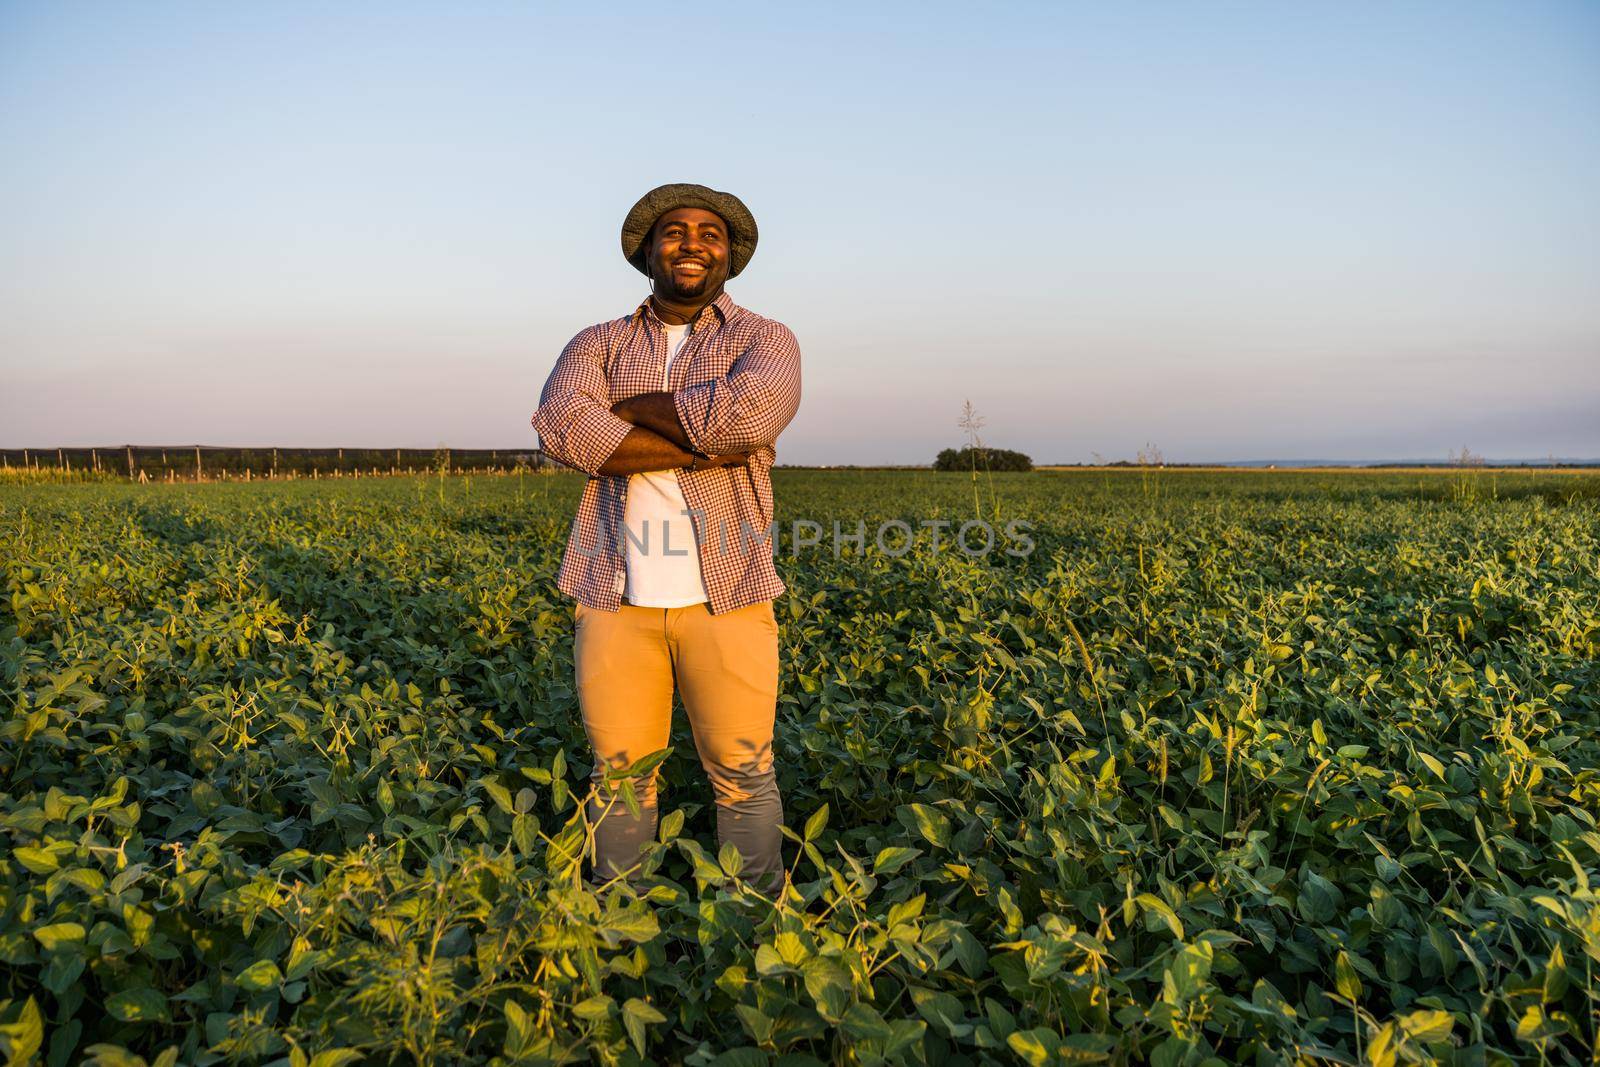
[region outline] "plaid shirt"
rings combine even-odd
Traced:
[[[679,467],[677,474],[694,530],[712,614],[720,614],[781,595],[786,589],[775,569],[774,503],[769,470],[775,459],[774,443],[795,414],[800,400],[800,350],[790,329],[737,305],[725,292],[699,313],[668,371],[677,414],[694,449],[709,455],[752,451],[746,466],[694,470]],[[617,611],[626,577],[622,524],[629,476],[597,473],[633,426],[610,411],[612,403],[660,389],[668,352],[664,326],[647,297],[630,315],[586,328],[566,345],[543,389],[532,420],[542,451],[590,475],[573,522],[557,581],[560,590],[592,609]]]

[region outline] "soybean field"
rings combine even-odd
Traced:
[[[777,470],[782,676],[774,747],[786,816],[787,885],[775,900],[743,881],[738,852],[717,849],[711,793],[681,711],[662,761],[661,824],[637,889],[619,881],[594,894],[582,882],[590,756],[572,685],[572,606],[553,584],[582,478],[568,473],[207,484],[0,485],[0,1051],[12,1065],[675,1064],[709,1067],[834,1064],[1597,1064],[1600,1054],[1600,479],[1561,474],[1056,471],[996,474]],[[975,521],[1026,524],[1029,552],[971,552],[925,535]],[[798,548],[789,530],[803,520],[822,532]]]

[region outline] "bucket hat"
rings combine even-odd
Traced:
[[[673,183],[659,186],[646,193],[628,212],[621,229],[621,243],[624,256],[639,272],[648,275],[647,243],[652,227],[663,214],[676,208],[697,208],[713,212],[723,219],[729,231],[730,254],[729,277],[738,276],[753,255],[758,239],[758,233],[754,217],[742,201],[733,194],[690,183]]]

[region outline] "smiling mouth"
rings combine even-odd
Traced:
[[[691,261],[681,262],[674,265],[673,269],[694,273],[705,273],[708,269],[707,265]]]

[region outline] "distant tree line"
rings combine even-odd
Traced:
[[[1003,449],[970,446],[957,449],[948,448],[939,452],[933,466],[936,471],[969,471],[973,470],[1000,471],[1030,471],[1034,468],[1031,459],[1028,455],[1019,452]]]
[[[92,472],[137,479],[142,475],[147,479],[237,477],[268,478],[272,477],[435,472],[443,468],[450,472],[512,470],[519,466],[534,468],[558,465],[538,449],[510,450],[457,449],[257,448],[124,445],[87,448],[0,449],[0,464],[8,468]]]

